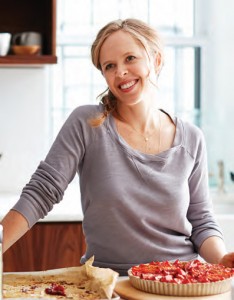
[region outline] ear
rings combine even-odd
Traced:
[[[160,53],[156,53],[155,56],[154,64],[155,68],[155,71],[158,76],[160,72],[162,67],[162,58]]]

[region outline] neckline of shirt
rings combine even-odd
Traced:
[[[175,125],[176,127],[176,131],[173,143],[171,148],[167,150],[161,152],[157,154],[148,154],[141,152],[138,150],[134,149],[126,142],[124,140],[118,133],[114,118],[111,114],[107,117],[106,123],[107,129],[110,133],[111,137],[122,149],[124,151],[129,155],[139,159],[139,160],[144,161],[158,161],[165,162],[170,153],[171,153],[178,150],[177,149],[181,147],[183,139],[182,134],[182,126],[180,121],[177,117],[173,117],[168,113],[163,110],[171,119]]]

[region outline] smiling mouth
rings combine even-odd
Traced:
[[[134,85],[136,84],[137,80],[132,80],[134,81],[131,81],[127,83],[120,85],[120,89],[123,90],[129,89],[130,88]]]

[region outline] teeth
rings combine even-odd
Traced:
[[[121,89],[125,89],[129,88],[134,85],[135,81],[130,81],[132,82],[129,82],[120,86]]]

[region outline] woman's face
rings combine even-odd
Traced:
[[[120,30],[115,32],[106,39],[101,48],[100,55],[100,63],[103,75],[105,78],[110,90],[118,100],[127,105],[132,105],[147,98],[147,96],[152,88],[152,82],[156,82],[156,75],[155,71],[156,65],[156,57],[152,57],[150,59],[144,47],[133,38],[129,33]]]

